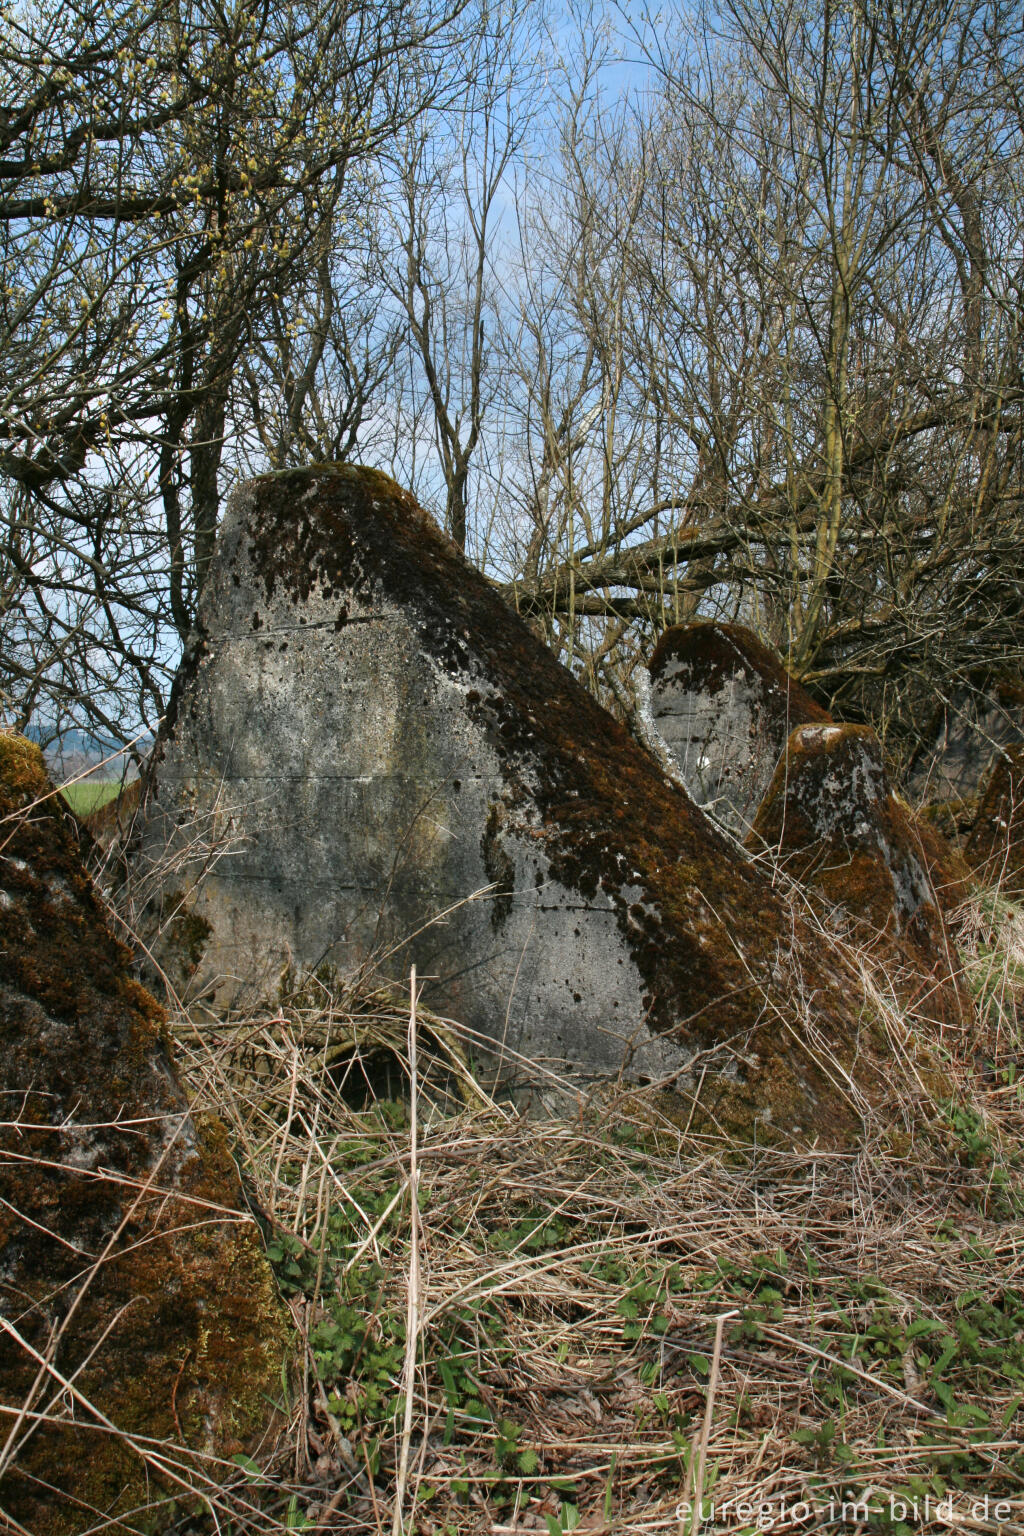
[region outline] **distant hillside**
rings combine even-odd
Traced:
[[[28,728],[24,734],[41,745],[49,773],[58,782],[94,773],[102,780],[124,779],[131,781],[138,777],[138,768],[126,752],[121,755],[121,743],[84,730],[67,730],[54,740],[50,727],[36,725]],[[153,738],[147,734],[135,743],[134,751],[144,756],[150,751]]]

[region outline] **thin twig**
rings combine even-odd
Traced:
[[[410,977],[410,1008],[408,1038],[408,1052],[410,1083],[410,1147],[409,1154],[410,1250],[408,1282],[405,1360],[402,1379],[405,1398],[403,1426],[393,1511],[392,1536],[403,1536],[404,1525],[403,1508],[408,1474],[413,1418],[413,1405],[419,1332],[420,1248],[418,1198],[418,1169],[416,983],[416,969],[412,967]]]

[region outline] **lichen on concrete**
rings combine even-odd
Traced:
[[[744,837],[751,825],[791,731],[799,724],[829,721],[829,716],[788,672],[779,658],[745,627],[715,621],[670,627],[661,637],[650,662],[649,706],[652,723],[665,743],[681,782],[694,799],[732,831]]]
[[[950,898],[962,887],[959,871],[946,855],[939,833],[922,825],[891,786],[877,737],[869,727],[831,724],[802,725],[792,732],[747,841],[751,848],[782,864],[795,880],[822,893],[831,912],[845,915],[860,943],[881,945],[883,952],[899,961],[902,990],[911,990],[924,1012],[940,1019],[963,1016],[968,1002],[956,979],[959,967],[936,887],[936,879]]]
[[[199,639],[178,683],[172,720],[158,745],[155,791],[137,857],[145,875],[168,859],[191,910],[210,925],[210,937],[191,985],[217,1003],[328,963],[345,973],[376,962],[386,982],[400,984],[414,961],[432,1010],[471,1029],[475,1056],[508,1083],[543,1085],[551,1072],[568,1073],[576,1084],[612,1079],[663,1080],[695,1123],[774,1126],[773,1134],[834,1140],[856,1133],[856,1113],[803,1043],[799,997],[815,997],[815,1026],[841,1059],[853,1059],[859,1025],[849,986],[829,972],[762,872],[718,832],[691,800],[567,672],[404,491],[375,471],[345,466],[262,477],[235,495],[201,603]],[[181,863],[194,815],[209,814],[216,794],[230,810],[240,841],[211,871]]]
[[[0,1401],[38,1413],[52,1404],[59,1422],[33,1426],[3,1486],[3,1508],[36,1536],[63,1536],[137,1505],[154,1505],[147,1519],[155,1529],[170,1486],[131,1447],[124,1434],[168,1441],[221,1456],[256,1448],[275,1423],[268,1396],[280,1387],[284,1333],[279,1304],[255,1226],[244,1211],[236,1170],[217,1121],[194,1119],[176,1082],[165,1039],[163,1010],[130,974],[129,954],[110,932],[104,911],[80,861],[77,825],[47,780],[36,746],[0,732],[0,819],[5,833],[0,880],[0,1072],[7,1126],[0,1134],[0,1313],[25,1341],[0,1338]],[[81,1394],[73,1412],[63,1413],[64,1398],[44,1376],[41,1396],[28,1400],[38,1367],[29,1349],[44,1353]],[[99,1412],[122,1434],[96,1427]]]
[[[938,806],[980,799],[1001,754],[1008,749],[1024,746],[1024,677],[1009,669],[1004,675],[973,679],[970,684],[954,688],[938,703],[935,714],[922,744],[909,764],[908,791],[916,798]]]

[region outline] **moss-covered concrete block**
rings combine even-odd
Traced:
[[[939,806],[977,800],[982,795],[1001,754],[1013,747],[1024,747],[1024,678],[1009,670],[1005,676],[985,679],[972,688],[957,687],[938,706],[926,738],[910,763],[907,781],[908,791],[917,800],[925,800]]]
[[[878,739],[871,728],[831,723],[799,726],[792,732],[748,838],[748,846],[782,863],[794,879],[821,892],[833,910],[847,915],[858,942],[879,947],[897,963],[899,991],[912,991],[923,1012],[941,1020],[961,1016],[968,1003],[957,982],[958,960],[944,921],[940,889],[950,901],[962,890],[964,874],[933,827],[923,825],[891,787]]]
[[[828,721],[830,717],[789,674],[779,658],[744,626],[715,622],[699,622],[670,628],[662,635],[649,664],[651,718],[686,789],[698,804],[741,837],[749,831],[791,731],[799,724]]]
[[[130,975],[128,951],[114,938],[80,859],[74,819],[47,781],[39,749],[21,738],[0,732],[0,1158],[0,1397],[5,1439],[16,1409],[27,1409],[15,1436],[19,1449],[0,1482],[0,1508],[36,1536],[61,1536],[125,1515],[124,1530],[160,1528],[160,1505],[174,1486],[139,1447],[165,1441],[218,1457],[257,1450],[275,1424],[286,1335],[274,1284],[219,1123],[193,1117],[173,1073],[160,1006]]]
[[[997,756],[979,804],[976,818],[965,849],[965,859],[987,885],[997,885],[1008,898],[1017,899],[1024,897],[1024,746],[1006,748]]]
[[[566,671],[408,496],[382,474],[345,466],[264,477],[233,497],[201,604],[199,640],[178,681],[171,719],[157,750],[156,790],[135,865],[148,878],[163,862],[172,909],[198,922],[180,975],[215,1000],[276,993],[282,975],[375,964],[398,985],[415,961],[430,1007],[470,1029],[474,1055],[505,1082],[543,1086],[552,1071],[575,1082],[665,1080],[687,1117],[750,1131],[756,1119],[778,1136],[839,1139],[855,1133],[856,1114],[804,1038],[813,996],[813,1028],[844,1061],[853,1057],[859,1024],[851,988],[831,971],[755,864],[726,840],[690,799]],[[164,897],[153,901],[171,951],[176,945]]]

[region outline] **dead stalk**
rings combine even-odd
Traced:
[[[392,1536],[403,1536],[404,1524],[403,1511],[408,1474],[413,1420],[413,1406],[419,1333],[420,1297],[420,1249],[418,1195],[419,1173],[418,1165],[416,971],[413,966],[410,976],[410,1005],[408,1039],[410,1099],[409,1188],[410,1218],[410,1250],[407,1292],[406,1347],[403,1373],[404,1413],[392,1524]]]
[[[696,1455],[696,1469],[694,1477],[694,1497],[691,1526],[691,1532],[695,1536],[702,1522],[708,1447],[712,1430],[715,1400],[719,1376],[724,1328],[727,1321],[739,1315],[735,1310],[720,1315],[716,1321],[712,1356],[701,1432],[691,1455],[691,1466]]]

